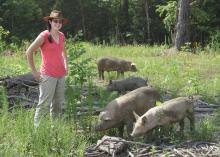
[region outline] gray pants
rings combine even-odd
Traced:
[[[50,111],[50,114],[52,118],[59,116],[62,112],[62,106],[64,102],[65,81],[65,77],[63,77],[57,78],[45,75],[41,75],[41,78],[39,86],[40,93],[39,98],[39,102],[36,108],[34,119],[34,123],[35,127],[39,126],[39,124],[42,118]]]

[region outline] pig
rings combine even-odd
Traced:
[[[135,119],[133,115],[133,111],[140,115],[144,114],[147,110],[155,106],[156,102],[160,100],[161,96],[160,95],[154,88],[145,86],[147,87],[141,87],[126,94],[117,98],[109,103],[100,113],[98,119],[98,121],[94,128],[97,131],[101,131],[106,130],[112,128],[118,128],[120,137],[123,137],[124,126],[126,126],[128,136],[129,136],[130,139],[130,134],[132,130]]]
[[[104,80],[104,71],[108,71],[106,72],[113,71],[117,71],[117,76],[119,76],[119,74],[124,75],[124,72],[129,71],[135,72],[137,71],[136,64],[131,62],[132,61],[129,61],[113,57],[102,57],[97,60],[97,67],[99,74],[99,79],[102,80],[100,79]]]
[[[144,78],[136,77],[131,77],[121,80],[110,80],[108,85],[107,86],[107,90],[110,91],[118,91],[119,93],[127,91],[131,91],[138,88],[143,86],[147,86],[147,80],[142,79]]]
[[[179,98],[172,99],[168,101],[166,101],[159,106],[154,107],[150,109],[144,114],[141,117],[134,112],[133,113],[136,119],[136,124],[135,122],[134,127],[131,136],[135,137],[143,135],[154,128],[158,126],[164,126],[175,122],[179,122],[180,127],[180,131],[182,134],[184,127],[184,118],[186,118],[187,117],[190,121],[190,129],[193,130],[194,128],[194,119],[193,102],[193,98],[189,97],[177,97]]]

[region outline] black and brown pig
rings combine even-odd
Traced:
[[[101,131],[106,130],[112,128],[118,128],[119,130],[119,136],[123,137],[123,131],[125,125],[126,127],[129,138],[133,127],[133,123],[135,119],[133,115],[133,111],[135,111],[138,115],[142,115],[143,114],[149,109],[155,106],[156,102],[160,100],[160,95],[154,88],[150,87],[141,87],[139,88],[119,97],[112,101],[101,111],[99,115],[97,124],[95,126],[95,130],[97,131]]]
[[[172,99],[168,101],[166,101],[159,106],[154,107],[149,110],[144,114],[141,117],[134,112],[134,114],[136,118],[136,122],[133,130],[131,136],[134,137],[143,135],[152,129],[158,126],[164,126],[171,123],[178,122],[179,122],[180,126],[180,131],[183,132],[184,126],[184,118],[186,118],[187,117],[190,121],[190,127],[192,131],[194,128],[194,119],[193,102],[194,102],[193,98],[187,97],[177,97],[179,98]]]
[[[107,86],[107,90],[112,91],[116,91],[120,92],[131,91],[140,87],[147,86],[147,80],[143,79],[144,78],[136,77],[133,76],[122,80],[110,80],[108,85]]]
[[[99,74],[99,79],[103,79],[104,81],[104,71],[108,71],[106,72],[113,71],[117,71],[117,76],[119,76],[119,74],[124,75],[124,72],[129,71],[136,72],[137,70],[135,63],[133,63],[130,61],[125,60],[123,59],[112,57],[102,57],[97,60],[97,66]]]

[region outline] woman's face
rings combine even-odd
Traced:
[[[63,20],[61,19],[53,19],[50,21],[51,27],[51,29],[58,30],[60,30],[63,24]]]

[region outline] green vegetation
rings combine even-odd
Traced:
[[[87,44],[87,56],[95,58],[102,56],[115,56],[124,58],[133,61],[137,64],[138,72],[136,73],[125,73],[125,76],[131,75],[135,75],[140,76],[149,80],[152,85],[162,92],[170,91],[174,95],[186,95],[197,94],[203,96],[204,99],[219,102],[219,98],[220,92],[218,87],[220,87],[220,80],[219,76],[220,70],[218,69],[220,57],[219,55],[212,54],[208,54],[204,51],[199,52],[201,53],[194,54],[186,52],[181,52],[177,54],[168,55],[164,55],[163,50],[167,47],[163,46],[153,46],[149,47],[144,45],[140,45],[132,46],[131,45],[119,47],[115,46],[104,46],[100,45],[96,46],[92,46]],[[109,74],[109,78],[114,77],[113,74]]]
[[[8,0],[3,0],[0,4],[0,18],[1,26],[10,32],[9,36],[6,38],[8,43],[19,43],[23,40],[33,39],[35,37],[44,29],[46,29],[45,24],[42,20],[42,17],[47,16],[52,9],[62,10],[65,18],[70,19],[70,23],[64,27],[64,33],[73,35],[80,30],[82,31],[82,39],[90,42],[97,43],[122,44],[127,43],[156,43],[160,44],[165,42],[170,43],[170,42],[164,40],[171,40],[176,22],[176,7],[180,0],[152,0],[148,1],[142,0],[92,0],[49,0],[43,3],[38,0],[22,0],[18,1]],[[196,42],[205,45],[211,38],[212,34],[219,30],[220,18],[219,13],[220,5],[219,0],[194,0],[190,2],[190,21],[189,25],[190,29],[190,42],[192,43]],[[148,24],[149,22],[149,31],[148,28]],[[147,35],[149,32],[150,36]]]
[[[83,152],[86,146],[96,143],[105,133],[111,135],[115,135],[115,129],[105,132],[97,133],[92,130],[92,126],[96,119],[92,114],[94,106],[93,87],[98,82],[98,78],[95,61],[98,57],[105,56],[114,56],[130,60],[137,64],[138,72],[134,73],[130,72],[125,73],[125,77],[132,75],[140,76],[149,80],[150,84],[160,91],[163,96],[169,91],[173,97],[183,95],[201,95],[204,101],[220,104],[220,68],[220,55],[214,51],[209,49],[195,53],[186,52],[174,53],[166,53],[166,46],[129,45],[125,46],[119,46],[93,45],[89,43],[76,42],[72,44],[70,39],[68,39],[67,49],[69,53],[70,67],[70,73],[67,77],[66,106],[65,113],[62,119],[55,120],[52,125],[50,118],[47,116],[38,129],[34,128],[33,121],[34,108],[30,109],[16,109],[11,112],[7,111],[8,104],[6,100],[5,91],[0,85],[0,104],[1,102],[0,117],[0,156],[8,156],[6,157],[18,156],[83,156]],[[12,56],[0,56],[0,76],[13,75],[21,74],[29,71],[24,52],[19,52]],[[196,134],[188,133],[185,139],[192,139],[199,140],[203,139],[210,140],[218,140],[220,136],[212,133],[219,129],[219,114],[212,119],[207,119],[198,125]],[[107,94],[104,89],[100,87],[96,91],[98,104],[102,107],[106,105],[109,101],[117,97],[117,93]],[[76,107],[85,107],[86,105],[89,109],[89,114],[79,116],[76,111]],[[110,72],[109,74],[105,74],[107,79],[104,83],[105,85],[109,79],[116,78],[116,72]],[[86,88],[88,93],[87,97],[82,98],[80,91],[81,88]],[[40,56],[38,52],[35,62],[40,66]],[[174,142],[178,141],[178,135],[171,138]],[[19,51],[25,47],[18,47]],[[81,64],[80,68],[77,64]]]

